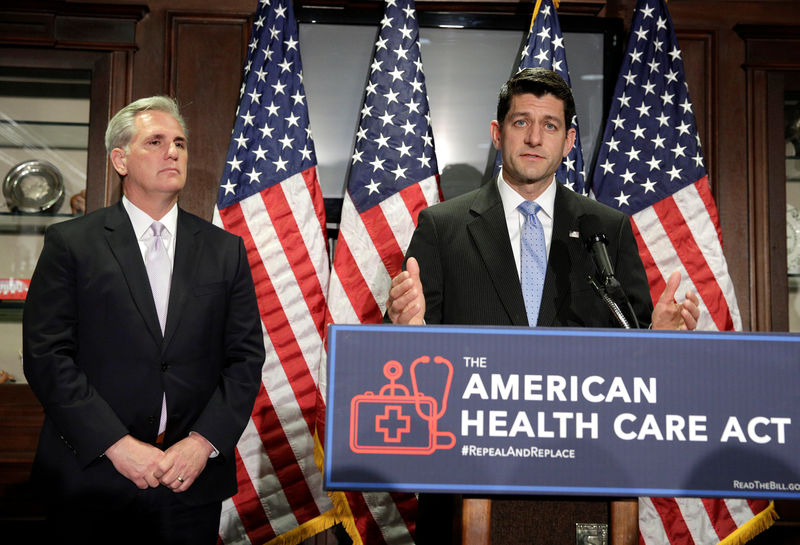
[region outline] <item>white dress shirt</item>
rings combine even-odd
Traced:
[[[133,229],[139,245],[143,260],[145,260],[147,247],[146,239],[149,238],[149,231],[151,224],[155,221],[159,221],[164,225],[170,236],[166,247],[172,269],[174,262],[176,234],[177,228],[178,208],[176,203],[166,215],[159,220],[155,220],[146,213],[134,205],[127,197],[123,196],[122,201],[124,207],[131,221]]]
[[[517,208],[525,199],[504,180],[501,171],[496,180],[503,206],[511,245],[514,255],[518,276],[521,276],[521,265],[520,232],[526,217]],[[541,223],[543,228],[547,254],[549,256],[553,229],[554,203],[556,192],[555,174],[550,184],[545,190],[535,201],[541,208],[536,216]]]

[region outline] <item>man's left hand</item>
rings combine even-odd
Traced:
[[[208,459],[214,450],[210,442],[198,433],[193,433],[176,443],[165,451],[165,456],[158,465],[155,475],[161,483],[176,492],[183,492],[189,489],[197,477],[204,469]]]
[[[686,299],[681,303],[676,302],[675,295],[681,280],[681,272],[677,270],[670,275],[665,289],[655,306],[652,315],[652,329],[673,330],[694,330],[697,326],[697,321],[699,317],[699,300],[696,294],[690,291],[686,292]]]

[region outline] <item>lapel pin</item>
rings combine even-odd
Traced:
[[[579,231],[575,230],[573,230],[569,232],[569,237],[574,238],[580,238],[580,236]]]

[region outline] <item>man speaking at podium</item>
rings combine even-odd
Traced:
[[[406,270],[394,278],[387,302],[387,314],[393,323],[574,327],[618,327],[618,320],[586,279],[595,275],[595,265],[583,240],[594,237],[607,240],[608,264],[631,305],[619,304],[629,321],[658,329],[695,329],[699,315],[698,298],[690,292],[681,304],[673,299],[680,281],[680,272],[674,271],[654,308],[651,301],[647,280],[628,216],[555,183],[555,171],[574,145],[575,129],[569,127],[576,110],[570,88],[556,72],[540,68],[528,68],[517,73],[503,85],[499,95],[496,120],[489,125],[493,144],[501,153],[503,164],[499,177],[476,190],[422,211],[406,255]],[[446,512],[425,504],[433,497],[421,497],[417,544],[448,543]]]

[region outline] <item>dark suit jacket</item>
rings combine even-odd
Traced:
[[[103,452],[125,434],[155,445],[164,391],[168,402],[164,449],[196,430],[219,450],[187,492],[177,495],[191,505],[222,500],[236,492],[234,448],[250,414],[259,385],[264,355],[262,332],[252,278],[242,240],[180,209],[177,223],[176,244],[167,323],[162,336],[143,259],[130,222],[121,202],[88,215],[50,227],[30,286],[23,317],[24,374],[45,409],[45,418],[32,474],[54,501],[124,502],[138,492],[136,486],[118,473]]]
[[[497,184],[493,181],[472,192],[423,210],[406,255],[418,259],[426,302],[426,323],[528,326],[528,322],[519,278],[510,242],[501,199]],[[628,217],[613,209],[576,193],[557,183],[553,230],[541,305],[537,325],[564,327],[618,327],[617,323],[608,309],[587,282],[587,277],[595,272],[595,266],[580,238],[576,238],[579,218],[585,214],[595,214],[609,240],[608,250],[616,276],[628,296],[642,326],[649,326],[652,305],[647,280]]]
[[[529,326],[521,286],[510,241],[500,194],[494,180],[474,191],[423,210],[405,257],[417,258],[426,302],[426,324]],[[649,324],[652,307],[647,280],[628,217],[602,204],[577,194],[557,182],[553,229],[542,300],[537,325],[564,327],[618,327],[615,318],[587,282],[587,277],[595,272],[595,266],[581,239],[570,235],[579,231],[579,218],[587,213],[596,215],[609,241],[608,251],[617,278],[626,292],[642,326]],[[419,516],[417,522],[417,543],[428,545],[453,542],[449,522],[454,516],[453,499],[445,495],[420,494]],[[563,502],[540,500],[529,505],[514,502],[512,510],[532,509],[544,520],[556,520],[564,510]]]

